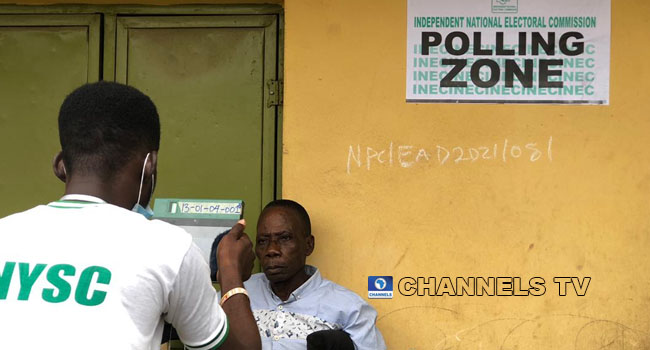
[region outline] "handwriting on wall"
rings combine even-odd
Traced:
[[[533,140],[523,143],[513,142],[505,137],[503,141],[475,146],[448,145],[438,144],[432,147],[422,147],[404,144],[398,144],[391,141],[380,147],[363,146],[359,144],[349,146],[347,157],[347,173],[351,174],[355,169],[364,169],[368,171],[381,167],[387,167],[410,168],[423,165],[431,165],[446,166],[468,164],[477,164],[489,162],[500,162],[504,163],[518,161],[536,162],[543,161],[553,162],[553,139],[551,135],[546,141],[538,142]]]

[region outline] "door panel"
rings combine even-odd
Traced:
[[[59,150],[57,119],[59,108],[65,96],[78,86],[99,79],[100,53],[100,15],[0,15],[0,145],[1,153],[0,197],[2,201],[0,208],[0,217],[57,199],[63,194],[63,185],[52,173],[52,159]]]
[[[247,232],[254,237],[256,220],[264,204],[273,199],[274,190],[275,126],[275,107],[266,105],[266,81],[277,79],[276,16],[259,15],[255,16],[199,16],[117,17],[116,80],[138,88],[150,96],[158,108],[161,120],[162,137],[159,158],[159,178],[154,197],[176,197],[242,199],[246,202],[245,215],[249,224]]]

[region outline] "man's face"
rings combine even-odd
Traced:
[[[298,219],[297,215],[292,210],[280,207],[272,207],[262,213],[257,225],[256,254],[260,261],[264,273],[271,282],[283,282],[289,280],[304,268],[306,259],[313,251],[313,237],[305,237],[305,229]]]

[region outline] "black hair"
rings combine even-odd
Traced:
[[[83,85],[68,95],[61,106],[58,119],[59,133],[63,159],[68,175],[73,172],[97,174],[104,179],[109,179],[135,155],[159,149],[160,137],[160,123],[156,108],[150,98],[135,88],[118,83],[102,81]]]
[[[304,226],[305,230],[305,234],[307,237],[311,235],[311,223],[310,218],[306,210],[303,206],[296,202],[292,200],[286,199],[279,199],[271,202],[267,204],[264,208],[263,212],[270,208],[279,207],[288,209],[294,212],[300,221]]]

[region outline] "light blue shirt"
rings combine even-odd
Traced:
[[[258,325],[264,350],[295,349],[306,350],[306,336],[316,331],[332,329],[343,330],[349,334],[358,350],[382,350],[386,348],[383,338],[376,326],[377,312],[358,295],[351,291],[322,277],[318,269],[312,266],[306,265],[305,270],[311,277],[291,294],[288,300],[283,301],[272,292],[269,281],[263,273],[256,274],[244,283],[250,297],[252,310]]]

